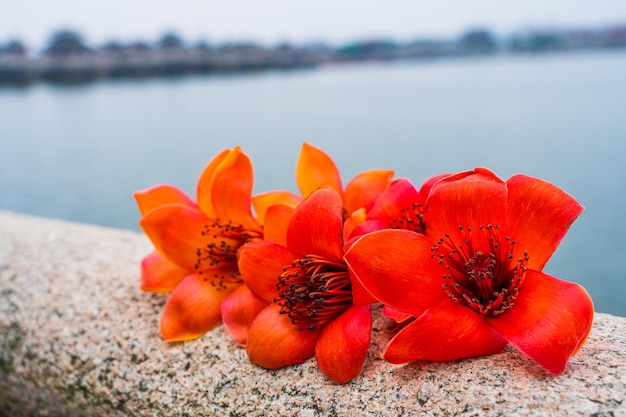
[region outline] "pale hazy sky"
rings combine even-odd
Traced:
[[[113,39],[123,42],[138,40],[154,42],[166,31],[173,30],[192,44],[203,38],[212,44],[232,40],[250,40],[268,44],[273,44],[284,41],[299,43],[312,41],[345,42],[359,38],[384,36],[399,40],[408,40],[420,37],[452,37],[471,27],[487,27],[500,34],[531,27],[550,27],[595,26],[605,24],[626,23],[626,0],[370,0],[114,0],[0,0],[0,44],[14,38],[21,39],[29,48],[40,49],[45,45],[51,33],[59,28],[70,28],[81,33],[88,44],[96,46]]]

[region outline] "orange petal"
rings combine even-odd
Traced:
[[[343,225],[341,197],[333,188],[325,187],[317,190],[302,202],[293,213],[287,232],[287,246],[293,251],[305,255],[318,255],[331,260],[342,260],[343,256],[342,237],[342,229]]]
[[[267,241],[257,241],[245,244],[240,250],[238,256],[238,267],[243,280],[246,284],[256,295],[269,302],[278,296],[276,285],[284,267],[290,264],[300,256],[283,246]]]
[[[211,280],[205,279],[202,275],[191,274],[178,285],[165,304],[160,323],[160,329],[163,340],[169,342],[191,340],[201,336],[221,323],[220,304],[237,286],[231,285],[225,289],[214,285]]]
[[[360,208],[352,212],[348,218],[344,221],[343,232],[343,242],[350,242],[348,241],[365,233],[360,230],[367,230],[367,229],[359,227],[361,225],[366,221],[366,212],[364,208]]]
[[[585,341],[592,326],[594,310],[592,301],[585,289],[578,284],[561,280],[541,272],[528,270],[518,297],[510,311],[488,320],[489,325],[520,351],[545,369],[555,374],[563,372],[570,357],[575,354]]]
[[[144,291],[156,293],[169,292],[173,291],[178,284],[189,274],[189,271],[174,264],[162,256],[158,252],[154,251],[144,257],[141,263],[141,278],[140,289]]]
[[[349,214],[360,208],[369,206],[389,185],[394,174],[394,170],[384,170],[380,169],[363,172],[356,175],[347,185],[343,195],[343,201],[344,207]]]
[[[195,203],[181,190],[176,187],[168,185],[158,185],[133,193],[139,208],[141,215],[144,216],[154,209],[167,204],[179,204],[191,207],[195,207]]]
[[[449,176],[437,182],[429,193],[424,214],[426,221],[427,234],[435,241],[447,234],[451,235],[450,242],[462,242],[466,237],[458,226],[463,226],[466,231],[468,227],[478,230],[479,226],[498,225],[506,230],[507,212],[507,189],[505,183],[493,173],[484,168],[475,168],[477,169]],[[474,246],[480,248],[489,248],[488,234],[482,233],[473,233],[472,239]]]
[[[478,356],[488,355],[501,352],[507,344],[506,340],[500,336],[487,325],[484,317],[467,306],[455,303],[449,299],[445,299],[437,306],[429,309],[415,320],[398,332],[388,344],[382,356],[391,363],[398,364],[421,360],[446,361]]]
[[[250,326],[254,319],[269,303],[258,297],[245,285],[241,285],[222,302],[221,309],[222,320],[226,329],[238,344],[246,345]]]
[[[215,170],[211,191],[213,204],[218,220],[225,223],[231,220],[234,225],[242,225],[245,230],[259,232],[263,231],[252,214],[252,193],[254,181],[252,162],[248,156],[237,146],[222,160]]]
[[[372,327],[372,317],[369,305],[364,307],[351,307],[336,319],[324,327],[316,343],[315,354],[318,367],[333,381],[340,384],[346,383],[356,377],[360,373],[366,358],[367,351],[369,347]]]
[[[264,240],[276,243],[281,245],[286,246],[286,241],[288,226],[295,210],[295,206],[284,204],[275,204],[266,210],[264,229]]]
[[[224,149],[217,154],[206,166],[200,176],[198,181],[196,190],[198,205],[203,213],[209,217],[216,218],[217,214],[214,208],[212,193],[213,187],[214,175],[217,168],[221,162],[232,152],[228,149]]]
[[[181,205],[166,205],[153,210],[141,219],[139,224],[159,252],[169,260],[177,265],[190,271],[194,271],[198,258],[198,250],[206,245],[207,241],[202,234],[205,226],[214,223],[196,209]]]
[[[517,241],[517,246],[529,251],[530,258],[526,266],[530,269],[541,270],[554,252],[571,225],[584,209],[573,197],[558,187],[546,181],[524,175],[516,175],[507,180],[508,196],[509,230],[510,236]]]
[[[447,299],[441,287],[441,269],[435,260],[431,259],[431,249],[432,243],[423,235],[402,229],[385,229],[362,236],[349,248],[344,257],[350,270],[361,283],[376,299],[405,313],[415,316],[421,315],[425,309],[437,303],[443,298]]]
[[[271,304],[256,317],[251,326],[246,347],[247,353],[251,362],[268,369],[276,369],[295,364],[302,363],[314,355],[316,341],[320,332],[320,329],[298,331],[287,315],[280,313],[280,306]]]
[[[338,193],[342,194],[342,184],[340,174],[333,160],[324,151],[305,142],[302,146],[296,168],[296,181],[303,198],[309,196],[312,192],[321,187],[327,186],[335,189]]]
[[[268,208],[276,204],[282,204],[295,207],[302,201],[301,197],[289,191],[278,190],[276,191],[272,191],[256,195],[252,197],[252,203],[258,220],[260,224],[265,224],[266,222],[265,218]]]

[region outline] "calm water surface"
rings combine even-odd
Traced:
[[[71,88],[40,84],[26,89],[0,89],[0,208],[27,213],[137,230],[138,213],[131,192],[159,183],[175,184],[192,194],[198,174],[213,155],[221,149],[240,144],[254,160],[257,192],[280,188],[296,190],[293,172],[301,143],[305,140],[326,150],[336,161],[346,181],[359,171],[375,168],[392,168],[418,185],[431,174],[487,166],[506,179],[517,172],[541,177],[561,186],[586,207],[545,269],[548,273],[583,284],[592,295],[598,311],[626,316],[626,257],[622,251],[626,224],[620,216],[626,212],[626,52],[563,55],[524,56],[334,67],[308,71],[124,82],[106,82]]]

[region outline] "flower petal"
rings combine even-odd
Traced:
[[[441,287],[442,283],[440,266],[431,257],[431,242],[423,235],[405,230],[395,229],[385,229],[362,236],[350,247],[345,255],[345,259],[351,271],[366,289],[378,300],[402,312],[415,316],[421,315],[425,309],[437,303],[446,296]]]
[[[500,336],[487,325],[484,316],[463,305],[455,303],[448,299],[444,299],[438,306],[430,308],[415,320],[398,332],[388,344],[382,356],[391,363],[398,364],[421,360],[446,361],[478,356],[494,354],[502,351],[507,344],[506,340]]]
[[[206,241],[201,234],[205,226],[214,222],[196,209],[181,205],[165,205],[153,210],[141,219],[139,223],[158,251],[169,260],[177,265],[190,271],[194,271],[198,258],[197,251],[206,245]]]
[[[389,185],[394,174],[394,170],[380,170],[371,170],[357,174],[347,185],[343,193],[343,205],[347,212],[351,213],[359,208],[366,207],[378,197]]]
[[[275,204],[266,210],[264,229],[264,240],[276,243],[281,245],[286,246],[287,232],[291,218],[295,210],[295,206],[284,204]]]
[[[479,226],[498,225],[505,228],[507,217],[507,189],[505,183],[493,173],[484,168],[475,168],[477,169],[449,176],[437,182],[429,192],[424,214],[426,221],[426,232],[434,240],[441,238],[446,234],[450,235],[452,241],[462,242],[465,237],[458,226],[469,227],[477,231]],[[474,233],[472,237],[475,246],[479,248],[489,248],[488,234]]]
[[[414,204],[424,204],[424,200],[410,181],[404,178],[394,180],[386,191],[382,193],[368,212],[367,215],[368,220],[378,220],[389,225],[394,220],[398,219],[404,210],[412,208]]]
[[[221,162],[215,170],[211,192],[213,205],[218,219],[222,222],[232,221],[233,225],[242,225],[245,230],[261,232],[261,228],[252,214],[252,194],[254,179],[252,163],[249,157],[242,151],[240,147],[236,146]]]
[[[541,272],[528,270],[519,295],[510,311],[499,316],[488,319],[489,325],[520,351],[545,369],[555,374],[563,372],[570,357],[575,354],[585,341],[591,329],[594,312],[593,303],[587,292],[578,284],[561,280]]]
[[[269,302],[278,296],[276,285],[284,267],[290,264],[300,256],[294,253],[285,247],[268,241],[257,241],[244,244],[238,253],[238,267],[243,280],[246,284],[256,295]]]
[[[158,185],[133,193],[139,208],[141,215],[144,216],[154,209],[167,204],[176,204],[185,205],[191,207],[196,207],[195,203],[181,190],[176,187],[169,185]]]
[[[287,315],[280,313],[280,306],[270,303],[256,318],[251,325],[246,350],[251,362],[268,369],[276,369],[295,364],[302,363],[314,355],[316,343],[320,330],[308,330],[298,331]]]
[[[333,160],[324,151],[305,142],[303,143],[296,167],[296,181],[303,197],[305,198],[318,188],[327,186],[335,189],[338,193],[342,194],[342,184],[340,174]]]
[[[517,242],[518,247],[529,251],[530,257],[527,265],[529,269],[541,270],[554,252],[571,225],[584,209],[573,197],[558,187],[546,181],[524,175],[516,175],[507,180],[508,194],[509,233]]]
[[[142,259],[141,266],[141,274],[140,289],[144,291],[156,293],[169,292],[173,291],[178,284],[189,274],[188,270],[184,269],[169,261],[157,252],[153,251]]]
[[[265,224],[266,222],[265,218],[268,208],[276,204],[284,204],[295,208],[303,199],[299,196],[289,191],[277,190],[256,195],[252,197],[252,203],[258,220],[260,224]]]
[[[360,373],[364,363],[370,342],[372,326],[372,318],[370,306],[363,307],[351,307],[333,321],[324,327],[316,343],[315,354],[318,367],[333,381],[340,384],[350,381]]]
[[[404,313],[403,313],[389,306],[384,306],[382,312],[384,316],[392,320],[397,323],[402,323],[410,319],[414,317],[408,314]]]
[[[342,234],[343,221],[342,216],[342,207],[340,195],[333,188],[325,187],[317,190],[304,200],[296,209],[291,219],[287,233],[287,246],[295,252],[305,255],[315,254],[331,260],[339,260],[343,259]]]
[[[442,173],[444,174],[439,174],[431,177],[426,180],[422,185],[419,190],[419,194],[425,199],[427,198],[433,186],[440,180],[450,176],[454,174],[451,173]]]
[[[256,316],[270,303],[258,297],[245,285],[241,285],[222,302],[221,309],[222,320],[225,328],[237,343],[241,345],[246,345],[250,326]]]
[[[206,166],[200,176],[196,187],[197,201],[201,211],[209,217],[216,218],[217,214],[214,208],[212,194],[214,175],[217,168],[221,162],[232,152],[228,149],[224,149],[217,154]]]
[[[220,324],[221,320],[220,306],[222,302],[237,286],[232,285],[225,289],[212,285],[211,280],[208,280],[197,274],[191,274],[178,285],[165,304],[160,323],[161,334],[165,342],[181,341],[195,339]]]

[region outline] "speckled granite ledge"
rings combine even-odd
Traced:
[[[449,363],[424,363],[401,366],[389,365],[378,356],[389,335],[383,318],[375,320],[373,344],[361,377],[343,386],[334,385],[317,370],[313,361],[271,373],[248,363],[244,352],[219,328],[190,344],[164,344],[158,335],[158,318],[166,296],[146,294],[138,289],[140,260],[152,247],[143,234],[27,216],[0,211],[0,416],[211,416],[265,416],[290,415],[309,416],[475,416],[548,415],[589,416],[626,416],[626,318],[597,313],[590,339],[561,376],[551,376],[510,348],[494,356]]]

